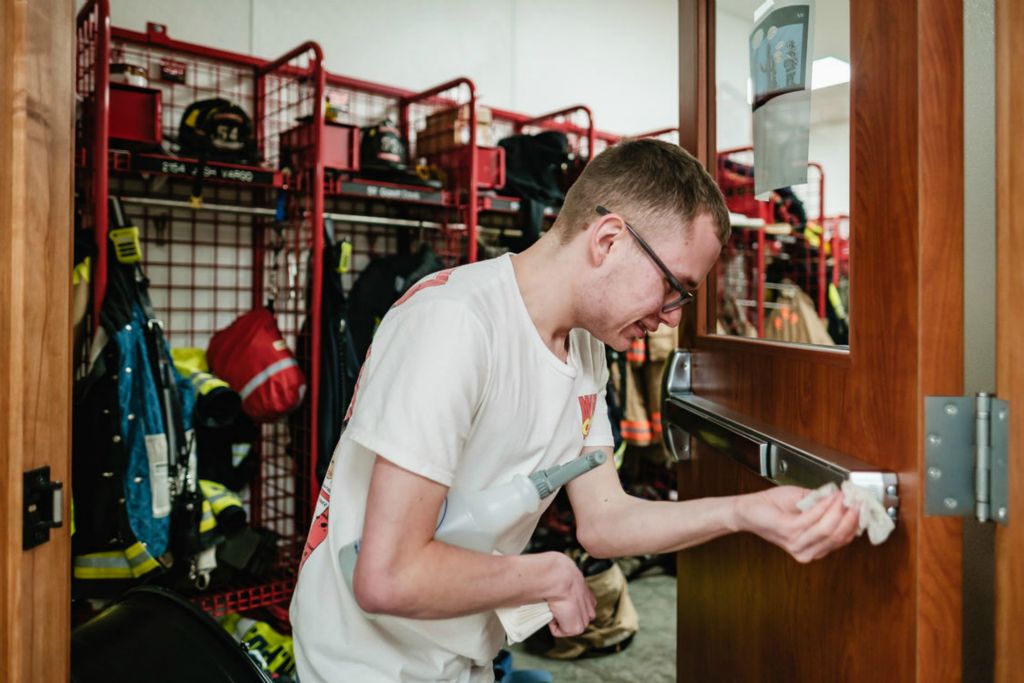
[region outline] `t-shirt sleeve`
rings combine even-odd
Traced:
[[[389,314],[376,332],[357,385],[351,417],[346,429],[347,437],[402,468],[447,486],[451,484],[487,380],[489,346],[484,325],[460,303],[441,299],[422,302],[409,302]]]

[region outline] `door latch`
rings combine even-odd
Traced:
[[[50,481],[50,468],[46,466],[23,473],[23,550],[28,550],[48,541],[50,529],[62,526],[63,483]]]
[[[934,516],[973,516],[981,522],[994,521],[1004,525],[1008,524],[1010,513],[1008,502],[1008,459],[1009,403],[985,393],[979,393],[975,396],[930,396],[925,398],[925,513]]]

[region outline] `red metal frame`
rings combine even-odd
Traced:
[[[825,319],[827,312],[826,224],[825,203],[825,172],[821,164],[809,161],[808,166],[818,172],[817,188],[817,217],[812,219],[824,230],[816,245],[803,234],[790,235],[789,239],[802,242],[804,258],[809,261],[812,253],[816,254],[813,259],[814,284],[816,291],[815,303],[819,318]],[[722,188],[731,211],[762,219],[766,225],[776,222],[772,203],[755,200],[753,194],[753,178],[737,180],[732,176],[724,177],[722,164],[725,159],[735,155],[752,153],[753,147],[747,146],[721,150],[718,154],[719,164],[718,182]],[[765,283],[764,278],[767,243],[763,229],[758,229],[756,243],[756,254],[752,256],[751,269],[756,280],[754,296],[755,314],[754,320],[759,338],[764,336]],[[811,286],[809,281],[797,283],[807,291]],[[748,243],[747,237],[739,237],[743,250]],[[742,230],[740,234],[746,234],[748,230]],[[735,253],[735,244],[730,253]],[[834,273],[839,265],[837,260]],[[656,134],[669,131],[657,131]]]
[[[595,154],[595,142],[597,138],[597,134],[594,124],[594,119],[590,108],[585,105],[575,105],[534,117],[516,121],[515,126],[516,133],[521,133],[527,127],[539,127],[550,130],[555,130],[583,137],[587,142],[587,152],[585,158],[589,161]],[[583,127],[577,125],[568,120],[569,115],[581,113],[586,116],[587,124]],[[576,153],[582,154],[577,141]]]
[[[443,92],[463,86],[468,89],[469,97],[466,105],[469,109],[469,127],[467,185],[467,199],[465,213],[465,222],[468,238],[467,260],[474,263],[477,259],[478,209],[479,200],[478,177],[478,160],[479,152],[477,141],[478,112],[477,108],[476,87],[471,79],[460,77],[444,83],[419,93],[400,98],[400,119],[405,139],[409,139],[410,108],[415,103],[430,102]],[[456,197],[458,203],[461,199]]]
[[[275,138],[301,114],[311,117],[315,132],[288,179],[286,219],[280,226],[283,242],[285,281],[275,307],[280,327],[293,349],[304,314],[310,322],[309,418],[291,434],[284,421],[264,426],[263,440],[256,446],[264,465],[248,496],[253,525],[274,530],[280,538],[281,560],[276,576],[258,585],[240,586],[196,598],[201,607],[217,614],[287,601],[316,495],[317,428],[323,228],[324,170],[320,156],[325,78],[322,49],[315,43],[305,43],[272,62],[169,39],[163,27],[151,23],[145,33],[110,28],[108,0],[90,0],[78,15],[77,90],[86,103],[78,138],[81,227],[93,230],[98,251],[93,269],[93,318],[97,323],[107,284],[107,197],[112,193],[124,196],[129,213],[139,218],[153,305],[165,321],[167,337],[176,345],[204,346],[213,332],[264,299],[265,270],[274,261],[265,254],[275,241],[270,216],[276,187],[283,187]],[[173,95],[194,99],[223,93],[253,112],[259,147],[274,167],[262,169],[271,181],[264,183],[212,182],[203,192],[212,200],[202,212],[184,208],[190,176],[179,173],[126,173],[135,157],[180,161],[173,157],[109,149],[109,62],[125,57],[148,64],[171,57],[187,65],[189,84],[157,83],[165,95],[164,131],[173,133],[184,104]],[[305,284],[299,274],[308,268],[312,285],[310,310],[305,310]],[[233,206],[257,214],[250,218],[231,211]],[[248,167],[219,164],[243,170]]]
[[[290,595],[296,563],[318,492],[316,478],[319,385],[322,260],[327,184],[323,159],[324,101],[332,93],[354,99],[348,125],[368,126],[387,114],[399,122],[409,144],[416,118],[444,108],[470,106],[469,140],[464,157],[467,192],[435,192],[428,202],[391,202],[375,221],[404,212],[395,222],[410,227],[434,224],[428,232],[449,265],[477,259],[478,216],[482,209],[477,91],[470,78],[457,78],[420,93],[326,72],[321,47],[310,41],[272,61],[169,38],[165,26],[149,22],[144,33],[110,26],[109,0],[89,0],[78,15],[77,88],[85,103],[78,132],[80,205],[83,227],[94,231],[97,254],[93,270],[93,319],[97,325],[107,283],[107,197],[113,193],[136,201],[126,208],[140,220],[154,305],[166,319],[168,338],[177,345],[204,346],[210,335],[262,300],[268,284],[278,284],[275,309],[284,337],[294,346],[305,301],[305,287],[299,283],[306,268],[313,284],[307,316],[312,330],[309,387],[310,417],[296,434],[289,434],[282,422],[267,426],[258,448],[264,464],[249,496],[253,524],[273,529],[281,536],[282,562],[279,575],[261,585],[236,587],[196,599],[204,609],[216,614],[283,602]],[[152,170],[153,163],[186,161],[177,157],[109,148],[109,63],[123,60],[143,63],[153,79],[158,66],[169,64],[187,74],[182,82],[161,81],[164,138],[172,137],[187,103],[206,97],[224,96],[251,111],[263,167],[209,164],[268,173],[263,180],[246,185],[214,177],[204,191],[206,209],[198,212],[181,206],[190,171]],[[590,108],[580,105],[535,117],[492,108],[495,123],[520,131],[533,127],[566,131],[582,158],[592,158],[601,143],[612,144],[620,137],[596,130]],[[361,258],[395,250],[398,232],[370,225],[335,230],[359,235],[368,245]],[[295,125],[300,113],[310,117],[313,134],[300,138],[301,153],[288,160],[280,159],[279,136]],[[285,222],[271,220],[277,191],[287,196]],[[345,199],[358,212],[366,196],[332,194],[332,200]],[[246,207],[255,212],[252,219],[232,212],[231,207]],[[297,164],[285,176],[280,168],[285,162]],[[309,455],[300,471],[295,455]],[[403,188],[386,182],[369,181],[381,187]],[[149,162],[143,175],[135,163]],[[345,277],[354,278],[358,266]]]
[[[321,141],[324,123],[324,97],[326,81],[322,48],[315,42],[307,41],[274,61],[259,67],[257,71],[258,114],[257,127],[261,147],[276,166],[283,161],[271,151],[277,143],[277,137],[294,125],[300,114],[312,117],[313,127],[309,144],[301,153],[302,166],[293,170],[293,192],[289,194],[295,204],[288,213],[291,220],[296,222],[295,234],[299,253],[305,252],[306,242],[310,240],[311,293],[310,310],[304,311],[310,322],[310,363],[311,376],[307,377],[309,414],[308,432],[298,448],[308,454],[308,468],[304,471],[296,469],[296,479],[306,487],[306,497],[298,495],[294,508],[294,531],[296,558],[301,554],[301,544],[314,510],[319,486],[315,473],[318,459],[318,420],[320,363],[323,257],[324,172]],[[305,59],[305,67],[294,64]],[[300,295],[291,301],[303,300]]]
[[[108,0],[89,0],[77,15],[76,89],[79,95],[87,98],[83,110],[79,144],[84,149],[91,148],[93,153],[84,159],[91,177],[91,191],[88,198],[83,198],[84,207],[92,217],[96,251],[96,262],[91,269],[94,294],[92,309],[92,329],[98,329],[100,310],[107,283],[107,204],[108,184],[107,175],[108,153],[109,65],[111,32]]]

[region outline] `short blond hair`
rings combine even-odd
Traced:
[[[715,182],[696,158],[677,145],[654,139],[627,139],[606,149],[588,163],[579,177],[569,190],[552,230],[558,235],[562,244],[567,243],[588,226],[596,216],[596,206],[603,206],[638,225],[649,225],[656,219],[680,219],[687,232],[696,216],[708,214],[715,224],[719,240],[725,244],[730,234],[731,226],[723,195]]]

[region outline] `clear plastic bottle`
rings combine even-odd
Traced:
[[[581,456],[565,464],[538,471],[530,475],[516,475],[509,482],[476,492],[467,492],[451,489],[442,505],[435,529],[435,539],[464,548],[484,553],[493,552],[497,537],[527,515],[536,511],[542,501],[566,483],[603,463],[606,457],[604,452],[596,451]],[[354,570],[359,551],[361,538],[343,547],[339,552],[340,568],[351,590]]]

